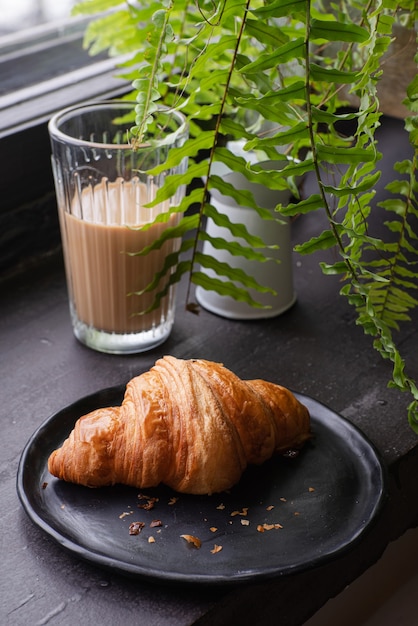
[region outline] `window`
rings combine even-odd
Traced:
[[[50,159],[50,150],[47,123],[53,113],[67,106],[89,99],[115,97],[127,91],[127,83],[116,77],[115,61],[105,56],[91,58],[81,45],[87,20],[69,17],[50,20],[37,13],[38,24],[29,28],[18,28],[23,22],[26,27],[29,17],[25,18],[19,13],[23,5],[30,5],[33,14],[41,6],[54,8],[59,4],[68,16],[73,0],[12,0],[0,0],[0,13],[2,17],[0,29],[0,161],[2,170],[0,180],[0,277],[26,262],[31,257],[42,255],[59,246],[60,241]],[[16,6],[14,18],[10,6]]]
[[[54,111],[80,100],[101,96],[121,86],[123,82],[115,78],[115,62],[104,55],[100,57],[92,57],[83,49],[82,40],[87,20],[83,18],[71,18],[69,14],[71,6],[75,0],[68,0],[62,4],[67,8],[61,12],[68,17],[59,21],[47,21],[31,28],[19,29],[16,17],[12,21],[13,13],[9,10],[5,12],[9,17],[9,33],[0,37],[0,137],[17,131],[37,121],[49,118]],[[17,8],[22,4],[32,7],[40,3],[35,0],[13,0]],[[15,16],[20,16],[20,24],[23,15],[16,9]],[[46,16],[38,15],[38,19],[46,20]],[[47,2],[41,6],[49,7]],[[2,24],[2,31],[6,30]]]

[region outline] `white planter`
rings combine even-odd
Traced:
[[[294,304],[296,297],[293,285],[292,252],[290,224],[286,219],[284,223],[262,219],[254,209],[237,205],[233,199],[214,190],[211,202],[219,211],[227,215],[232,222],[245,224],[249,232],[260,237],[268,245],[278,245],[279,249],[264,251],[266,255],[275,259],[264,262],[253,261],[231,255],[228,251],[215,250],[210,243],[204,242],[202,251],[233,267],[243,269],[247,274],[254,277],[260,285],[269,287],[275,291],[277,295],[261,293],[253,289],[249,290],[252,297],[266,308],[257,308],[228,296],[223,296],[213,291],[207,291],[200,287],[196,288],[196,297],[200,305],[211,312],[227,318],[236,319],[253,319],[274,317],[284,312]],[[288,203],[289,191],[270,190],[263,186],[248,182],[244,176],[233,171],[223,175],[224,180],[241,189],[250,190],[259,206],[271,210],[274,214],[274,208],[279,202]],[[208,220],[207,229],[208,234],[214,237],[222,237],[227,240],[234,240],[228,229],[216,226],[212,220]],[[202,269],[207,275],[215,277],[215,273],[210,270]],[[239,243],[246,244],[238,239]]]

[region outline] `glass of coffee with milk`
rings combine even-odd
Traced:
[[[135,103],[127,101],[103,101],[87,103],[60,111],[48,122],[52,149],[52,160],[69,297],[71,319],[75,336],[84,344],[98,351],[120,354],[138,353],[153,348],[168,339],[174,321],[175,285],[169,287],[170,271],[164,269],[167,256],[177,253],[181,243],[179,237],[167,237],[162,244],[149,251],[149,247],[183,217],[179,211],[169,211],[170,207],[179,205],[184,194],[184,186],[176,186],[171,197],[158,202],[158,194],[168,175],[183,174],[188,164],[180,158],[173,167],[164,167],[170,148],[182,146],[188,137],[188,127],[183,114],[166,109],[156,110],[143,141],[133,141],[131,130],[135,123]],[[154,288],[146,290],[160,272],[162,277]]]

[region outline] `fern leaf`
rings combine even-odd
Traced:
[[[274,290],[268,287],[261,285],[252,277],[240,268],[232,266],[228,263],[222,262],[211,256],[196,252],[196,262],[200,264],[200,266],[215,272],[218,277],[222,276],[227,278],[235,284],[238,283],[242,284],[247,289],[253,289],[261,293],[266,293],[275,294]]]
[[[324,230],[319,236],[313,237],[308,241],[302,244],[295,246],[295,250],[301,254],[310,254],[316,251],[329,249],[337,244],[337,241],[334,234],[331,230]]]
[[[231,297],[235,300],[247,303],[249,305],[256,308],[268,308],[253,298],[250,294],[247,289],[238,287],[236,284],[230,281],[224,281],[218,278],[210,276],[207,273],[196,271],[194,271],[191,277],[193,284],[200,286],[204,289],[210,291],[214,291],[223,296]]]

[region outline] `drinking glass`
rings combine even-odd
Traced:
[[[173,326],[176,288],[171,285],[153,310],[154,297],[168,284],[168,274],[150,291],[144,291],[156,275],[163,270],[166,257],[179,250],[180,238],[168,238],[162,246],[145,254],[138,254],[163,234],[166,229],[175,226],[182,217],[175,211],[169,218],[150,225],[160,215],[166,213],[171,205],[178,205],[184,193],[184,186],[178,186],[171,198],[150,208],[147,204],[154,201],[167,176],[185,172],[187,163],[184,159],[176,166],[154,175],[148,171],[165,163],[170,148],[182,146],[188,135],[187,123],[181,114],[165,109],[158,111],[150,128],[154,134],[137,146],[127,138],[134,123],[134,103],[126,101],[103,101],[87,103],[61,111],[50,120],[49,128],[52,150],[52,160],[69,297],[70,313],[75,336],[84,344],[98,351],[121,354],[141,352],[155,347],[167,339]]]

